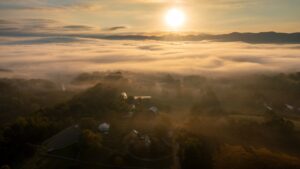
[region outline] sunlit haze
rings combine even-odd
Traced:
[[[0,169],[300,169],[300,0],[0,0]]]

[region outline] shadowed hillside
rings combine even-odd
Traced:
[[[298,74],[258,75],[247,77],[247,81],[242,77],[212,79],[207,77],[164,74],[139,74],[128,72],[100,72],[80,75],[64,86],[64,91],[54,82],[39,80],[25,80],[3,79],[1,84],[4,95],[0,95],[7,105],[12,105],[7,110],[1,112],[3,116],[10,116],[11,121],[3,124],[1,130],[0,147],[3,153],[0,162],[13,168],[50,168],[114,168],[209,168],[215,169],[224,168],[251,168],[259,166],[266,168],[300,168],[300,135],[298,97],[299,79]],[[38,104],[39,108],[31,108],[5,98],[16,98],[21,101]],[[18,112],[12,116],[10,112]]]

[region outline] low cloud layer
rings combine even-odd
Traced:
[[[208,76],[257,73],[271,73],[296,71],[300,71],[300,57],[299,45],[295,44],[253,44],[237,42],[216,42],[194,41],[160,41],[146,40],[142,41],[130,40],[106,40],[86,38],[72,38],[68,37],[52,38],[46,37],[42,38],[24,37],[1,37],[0,41],[5,43],[0,43],[1,56],[0,69],[9,71],[1,71],[0,75],[5,76],[10,75],[30,77],[47,77],[60,76],[93,71],[122,70],[126,70],[140,72],[162,72],[192,74],[202,74]]]

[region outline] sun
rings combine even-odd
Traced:
[[[167,25],[168,26],[173,29],[177,29],[182,26],[184,25],[185,19],[185,13],[181,10],[177,8],[172,8],[168,10],[165,15],[165,22]]]

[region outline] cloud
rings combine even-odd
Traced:
[[[3,10],[31,10],[40,9],[37,7],[31,6],[27,4],[23,3],[15,2],[5,2],[1,1],[0,4],[0,9]]]
[[[84,71],[119,70],[124,70],[144,72],[150,71],[159,72],[197,74],[208,74],[212,75],[260,73],[295,71],[300,70],[300,51],[292,48],[300,45],[288,44],[284,45],[276,44],[251,44],[236,42],[201,42],[197,41],[183,42],[155,41],[149,41],[145,40],[142,45],[136,42],[124,40],[120,41],[111,40],[71,38],[67,37],[50,39],[46,38],[33,38],[21,37],[22,41],[17,45],[9,45],[1,44],[0,48],[2,52],[0,67],[8,67],[13,70],[15,74],[22,73],[30,74],[30,76],[38,76],[50,74],[73,74]],[[14,43],[20,41],[20,37],[10,38],[5,41]],[[152,48],[160,48],[153,52]]]
[[[105,28],[102,30],[107,31],[114,31],[118,30],[127,29],[127,27],[125,26],[115,26],[113,27]]]
[[[160,45],[144,45],[142,46],[138,46],[139,49],[143,50],[156,51],[163,50]]]
[[[40,37],[63,36],[71,33],[84,32],[88,33],[89,32],[96,32],[100,30],[98,28],[86,25],[72,24],[65,24],[61,22],[55,20],[49,19],[18,19],[16,20],[0,20],[0,30],[2,30],[1,35],[4,36],[23,36],[30,37],[28,36],[36,37]]]
[[[15,24],[17,23],[9,20],[1,19],[0,18],[0,22],[1,26],[2,24],[6,25]]]
[[[18,31],[18,28],[14,27],[1,27],[0,25],[0,31],[7,32],[14,31]]]
[[[289,48],[294,49],[300,49],[300,46],[292,46]]]
[[[127,62],[131,63],[140,62],[147,62],[157,60],[148,56],[134,55],[129,55],[123,54],[125,55],[109,55],[96,57],[88,60],[89,61],[95,63],[107,64],[116,63]]]
[[[17,34],[20,33],[20,34],[27,33],[29,34],[33,32],[37,32],[46,31],[48,32],[54,30],[54,29],[59,27],[61,23],[55,20],[49,19],[18,19],[16,20],[0,20],[0,29],[10,28],[12,29],[8,29],[6,32],[2,32],[2,34],[9,33],[13,33],[13,32]]]
[[[253,56],[249,55],[246,55],[242,56],[224,56],[223,59],[224,59],[236,62],[245,63],[250,63],[263,64],[268,63],[268,59],[264,57],[260,56]]]
[[[3,68],[0,68],[0,73],[9,73],[14,72],[12,70]]]
[[[74,0],[61,1],[53,0],[25,0],[21,1],[11,0],[10,1],[0,0],[0,9],[3,10],[57,10],[64,10],[68,9],[83,10],[91,10],[100,9],[101,5],[95,1]]]
[[[44,38],[40,38],[27,40],[21,40],[6,42],[0,42],[0,45],[26,45],[43,44],[47,44],[52,43],[52,44],[69,43],[82,42],[86,40],[84,40],[79,38],[69,37],[48,37]]]
[[[68,31],[90,31],[94,29],[93,27],[82,25],[66,25],[68,26],[63,26],[64,29]]]

